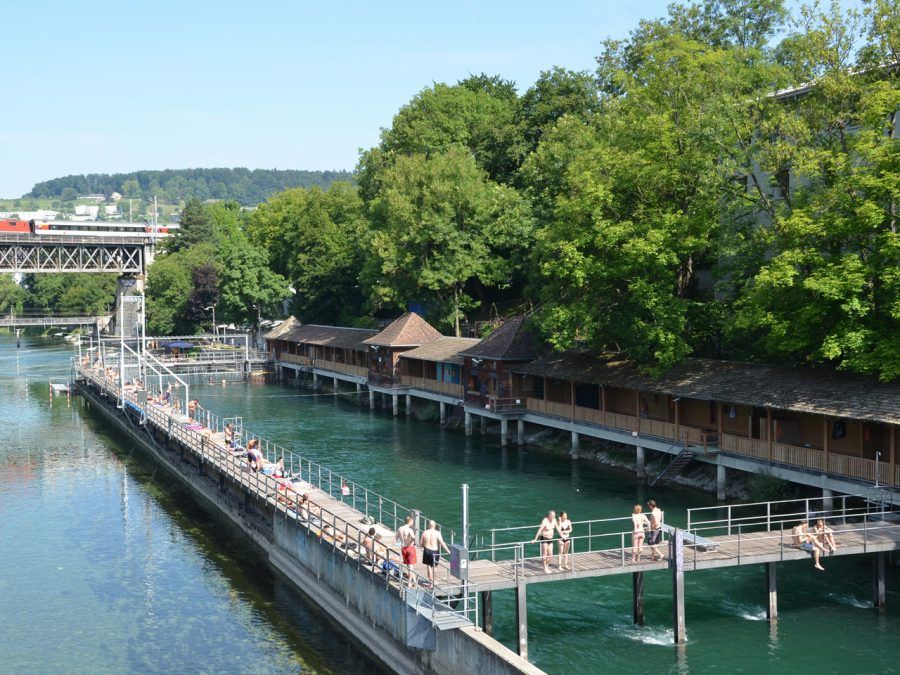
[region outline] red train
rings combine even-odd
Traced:
[[[36,232],[35,231],[36,224],[34,220],[29,221],[6,219],[4,220],[0,220],[0,232],[9,232],[27,234]]]

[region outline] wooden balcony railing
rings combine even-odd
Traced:
[[[402,385],[455,397],[462,398],[463,394],[463,385],[460,383],[450,383],[428,378],[417,377],[409,375],[401,375],[400,381]]]
[[[303,366],[312,366],[312,361],[309,357],[305,356],[282,352],[278,360]]]
[[[312,364],[314,367],[326,370],[364,377],[368,377],[368,368],[364,366],[353,365],[339,362],[321,359],[315,359]]]

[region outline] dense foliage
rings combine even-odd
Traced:
[[[155,195],[162,202],[176,204],[193,198],[201,199],[233,200],[244,206],[254,206],[277,192],[294,187],[326,187],[336,180],[350,180],[350,174],[345,171],[317,171],[233,168],[207,168],[152,171],[148,170],[129,173],[72,175],[36,183],[27,197],[38,198],[52,197],[74,199],[76,195],[93,194],[109,195],[116,191],[127,198],[152,200]]]

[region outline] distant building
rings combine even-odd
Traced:
[[[19,219],[24,220],[48,221],[58,218],[59,212],[51,210],[38,210],[34,211],[6,211],[0,212],[0,219],[4,219],[16,217]]]
[[[91,219],[96,219],[99,213],[100,207],[95,205],[75,205],[75,214],[76,218],[79,217]]]
[[[110,200],[114,202],[116,202],[120,201],[123,197],[120,193],[116,192],[112,192],[110,196]]]
[[[100,203],[105,201],[106,197],[102,194],[93,193],[85,195],[79,197],[79,199],[89,200],[94,201]]]

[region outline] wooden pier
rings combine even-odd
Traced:
[[[884,608],[884,560],[887,553],[900,549],[900,514],[893,499],[878,501],[876,494],[691,509],[685,529],[664,525],[665,535],[660,544],[661,561],[650,561],[649,544],[644,544],[646,560],[631,561],[631,518],[576,522],[569,570],[556,570],[556,556],[550,573],[546,573],[531,537],[533,525],[490,531],[490,541],[459,542],[459,553],[468,561],[453,575],[446,559],[439,565],[433,589],[427,582],[423,565],[403,566],[394,533],[408,514],[415,514],[417,529],[422,529],[424,515],[370,491],[351,480],[243,430],[243,442],[255,437],[268,461],[283,460],[290,480],[249,470],[246,458],[227,449],[223,432],[226,421],[207,411],[194,423],[172,406],[147,401],[147,392],[126,389],[123,396],[116,378],[83,366],[76,369],[76,379],[117,400],[155,434],[172,440],[196,457],[201,474],[205,471],[238,488],[246,501],[257,500],[276,513],[275,517],[298,525],[364,573],[383,577],[384,586],[399,596],[434,629],[442,631],[480,626],[488,636],[493,632],[493,591],[515,589],[519,656],[528,658],[527,585],[626,574],[632,574],[634,621],[642,625],[644,573],[668,573],[672,577],[674,641],[685,641],[684,573],[707,569],[765,564],[769,619],[777,620],[777,562],[810,560],[810,554],[796,547],[791,528],[800,520],[826,519],[839,547],[821,560],[826,563],[834,556],[874,554],[874,606]],[[366,550],[362,545],[371,526],[381,537],[380,543]],[[455,541],[455,534],[443,527],[446,540]]]

